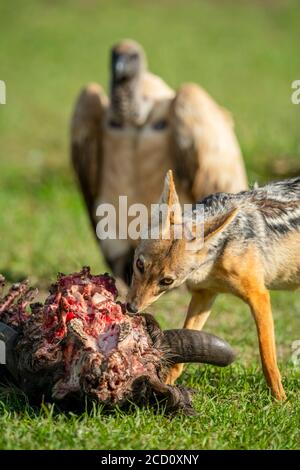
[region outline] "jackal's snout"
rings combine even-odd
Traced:
[[[127,302],[126,307],[127,311],[131,313],[135,313],[134,314],[138,313],[138,308],[137,308],[135,303],[133,302]]]
[[[127,297],[127,302],[126,307],[128,312],[136,314],[142,311],[152,303],[156,298],[154,294],[153,290],[150,285],[147,285],[147,283],[133,276],[132,282]]]

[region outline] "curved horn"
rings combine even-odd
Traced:
[[[18,333],[12,328],[4,323],[0,322],[0,339],[1,365],[2,363],[15,378],[16,376],[16,368],[14,350],[15,343],[18,336]]]
[[[164,343],[167,347],[169,352],[169,359],[173,364],[178,363],[204,363],[211,364],[223,367],[232,363],[235,358],[235,353],[234,351],[227,342],[211,334],[201,331],[185,329],[175,329],[173,330],[166,330],[163,332],[164,336]]]

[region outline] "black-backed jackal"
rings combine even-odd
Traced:
[[[231,293],[245,301],[249,306],[256,323],[261,358],[264,374],[274,396],[279,400],[285,399],[285,393],[281,381],[281,376],[277,365],[274,328],[270,300],[269,289],[289,290],[296,289],[300,284],[300,177],[288,180],[275,182],[265,186],[236,194],[219,193],[207,197],[200,202],[204,207],[204,243],[200,249],[190,249],[195,240],[188,238],[177,239],[141,240],[135,252],[133,281],[128,296],[128,309],[134,313],[144,309],[166,291],[178,286],[187,281],[188,288],[192,295],[184,325],[185,328],[201,330],[209,316],[212,305],[218,293]],[[180,207],[171,171],[166,178],[164,191],[160,202],[168,204],[169,209],[169,226],[184,223],[180,210],[171,210],[171,207]],[[172,369],[168,378],[168,383],[174,383],[182,371],[182,365],[178,364]]]

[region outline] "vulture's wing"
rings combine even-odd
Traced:
[[[91,84],[82,90],[77,100],[71,122],[71,155],[73,166],[77,175],[93,228],[95,228],[95,203],[100,190],[101,180],[102,156],[102,146],[103,120],[108,104],[108,100],[100,86],[96,84]]]
[[[229,112],[220,107],[205,91],[195,84],[185,84],[179,89],[171,106],[170,116],[172,147],[172,156],[175,173],[178,182],[193,201],[198,200],[212,193],[219,192],[237,192],[247,188],[247,182],[246,175],[239,145],[235,136],[233,122]]]

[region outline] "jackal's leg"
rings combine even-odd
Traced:
[[[267,382],[270,387],[275,398],[279,400],[284,400],[286,397],[281,381],[281,376],[277,365],[275,339],[274,328],[269,292],[266,290],[259,292],[252,293],[247,302],[250,307],[256,323],[262,365],[265,377]]]
[[[211,292],[207,290],[202,290],[193,293],[192,298],[190,302],[187,314],[184,325],[184,328],[191,329],[201,330],[206,322],[210,314],[211,308],[217,294]],[[183,370],[184,364],[175,364],[170,370],[166,379],[166,383],[172,385],[177,379],[181,374]]]

